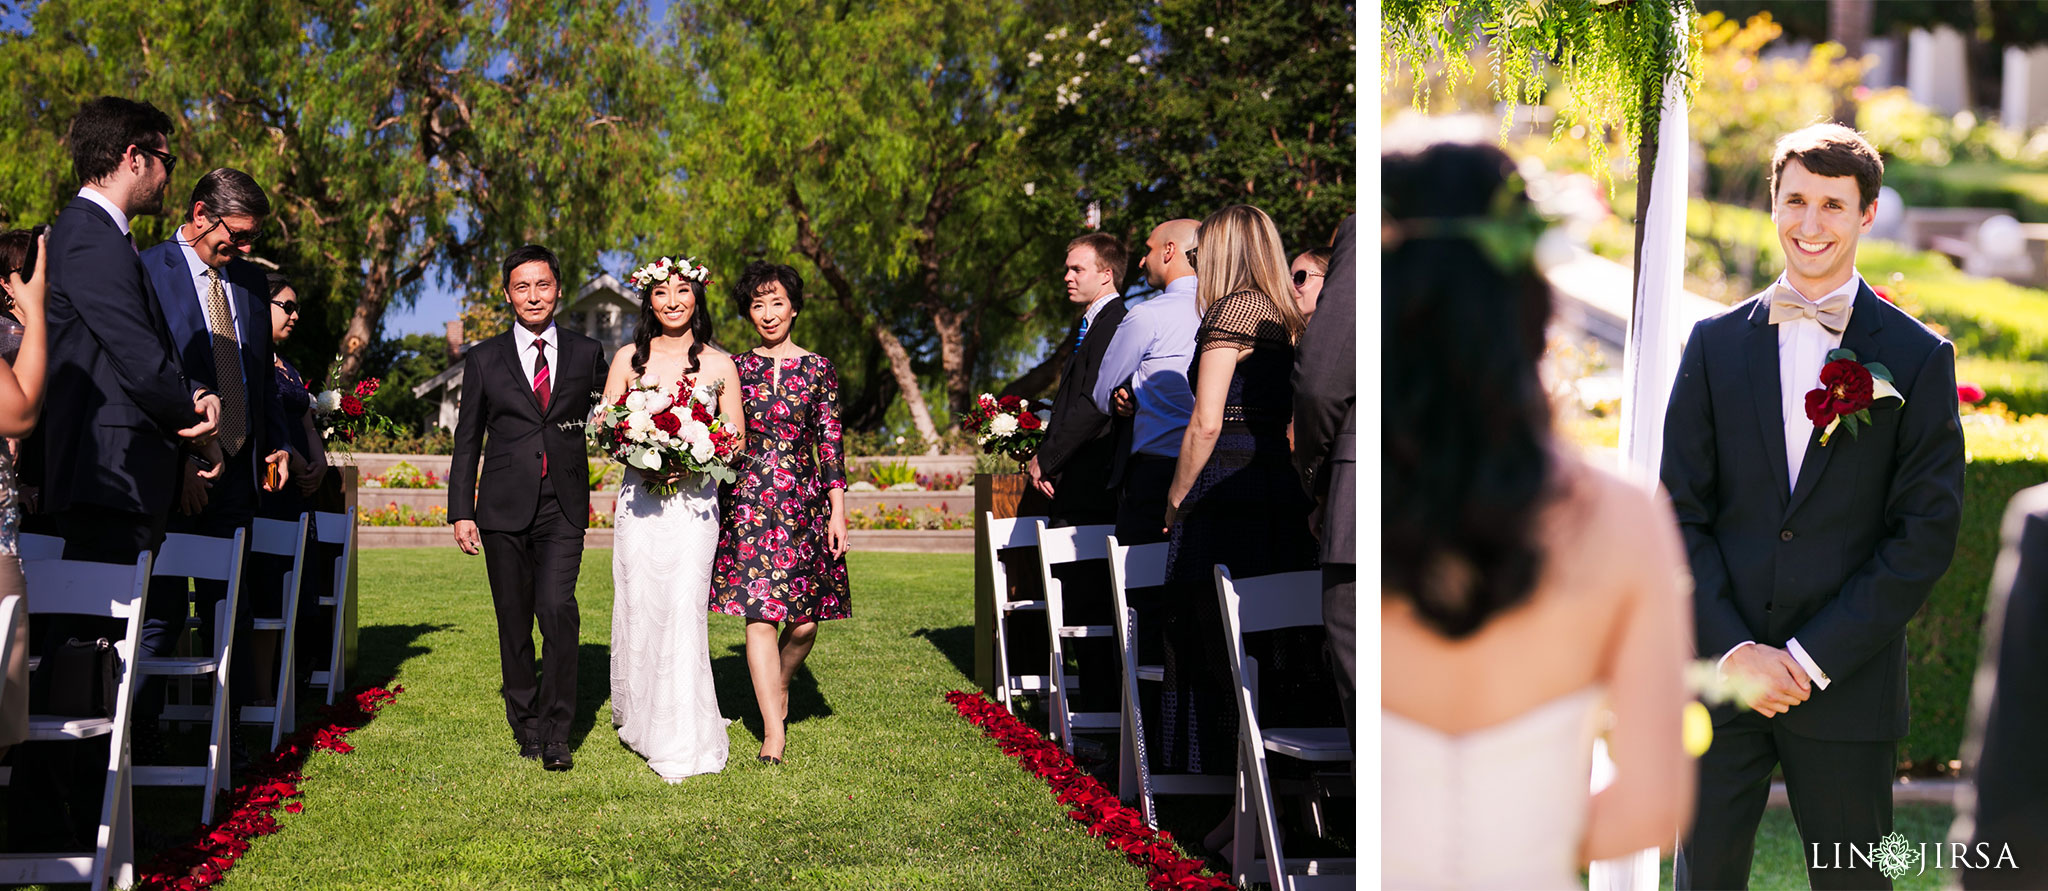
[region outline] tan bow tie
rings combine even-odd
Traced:
[[[1840,334],[1845,330],[1854,296],[1853,292],[1836,292],[1817,304],[1809,302],[1790,288],[1781,284],[1773,288],[1768,320],[1773,325],[1800,318],[1813,319],[1833,333]]]

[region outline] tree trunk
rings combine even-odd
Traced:
[[[897,335],[886,326],[878,322],[871,322],[870,329],[886,355],[891,372],[911,414],[914,426],[926,444],[925,454],[938,454],[941,449],[939,436],[925,401],[908,352]]]
[[[1843,46],[1846,60],[1855,61],[1862,57],[1872,22],[1871,0],[1828,0],[1828,39]],[[1835,122],[1854,128],[1857,106],[1854,94],[1856,89],[1852,87],[1837,97],[1833,115]]]
[[[1632,305],[1641,298],[1640,281],[1643,263],[1643,243],[1659,144],[1658,132],[1664,84],[1644,85],[1640,98],[1646,112],[1637,149],[1637,165],[1636,180],[1638,185],[1634,223],[1634,250],[1632,284]]]
[[[933,325],[939,339],[941,363],[948,397],[948,406],[955,416],[961,416],[970,409],[974,396],[972,392],[972,364],[968,357],[968,340],[971,335],[964,310],[948,307],[932,309]]]

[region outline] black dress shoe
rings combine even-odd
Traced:
[[[551,742],[543,745],[542,759],[544,768],[551,771],[566,771],[572,769],[573,762],[567,742]]]
[[[519,753],[520,757],[530,760],[541,760],[543,753],[543,745],[537,740],[521,740]]]

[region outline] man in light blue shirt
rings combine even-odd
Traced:
[[[1092,396],[1099,410],[1133,416],[1132,441],[1111,484],[1119,488],[1117,535],[1120,543],[1132,545],[1166,540],[1166,498],[1194,401],[1188,378],[1200,317],[1195,296],[1197,277],[1188,253],[1194,250],[1199,223],[1188,218],[1164,222],[1152,231],[1140,262],[1149,283],[1163,292],[1130,309],[1106,350]]]

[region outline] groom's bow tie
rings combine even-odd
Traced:
[[[1772,325],[1801,318],[1814,319],[1834,334],[1841,334],[1846,327],[1855,292],[1837,292],[1822,300],[1817,304],[1808,301],[1789,287],[1780,284],[1773,287],[1768,320]]]

